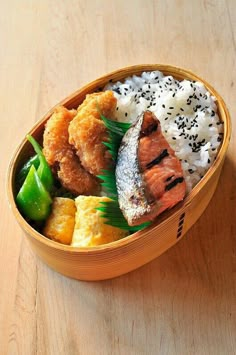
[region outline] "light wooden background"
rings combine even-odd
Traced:
[[[236,110],[235,97],[236,75],[236,2],[232,0],[166,0],[160,1],[128,0],[0,0],[0,187],[1,214],[0,239],[0,354],[45,355],[77,354],[88,355],[194,354],[207,355],[236,354],[236,165],[235,120]],[[84,84],[107,72],[126,66],[140,63],[168,63],[191,69],[211,83],[223,95],[232,116],[233,135],[217,191],[205,213],[181,242],[157,259],[138,270],[113,280],[95,283],[80,282],[66,278],[52,271],[33,255],[8,206],[5,186],[6,170],[11,156],[18,143],[35,122],[53,105]]]

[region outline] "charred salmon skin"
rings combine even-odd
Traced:
[[[127,221],[130,226],[138,225],[144,222],[152,221],[161,213],[165,210],[171,208],[184,198],[186,191],[186,186],[180,161],[176,156],[174,151],[166,140],[162,133],[160,122],[151,111],[145,111],[129,129],[124,136],[119,149],[116,167],[116,180],[119,205]]]

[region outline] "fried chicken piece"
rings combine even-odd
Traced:
[[[99,189],[99,184],[98,180],[83,168],[78,157],[74,151],[73,147],[68,140],[69,139],[68,128],[69,124],[76,114],[76,110],[68,110],[61,106],[56,108],[54,112],[46,124],[43,139],[43,152],[48,163],[51,167],[54,173],[58,178],[63,186],[68,190],[77,195],[81,194],[86,195],[96,194]]]
[[[111,156],[104,144],[102,142],[108,141],[108,134],[105,126],[100,117],[100,111],[106,118],[111,118],[115,110],[117,101],[112,91],[105,91],[103,92],[90,94],[86,95],[86,99],[84,101],[78,108],[77,114],[71,122],[69,126],[69,142],[76,148],[76,152],[80,159],[81,163],[85,169],[94,175],[100,174],[102,169],[107,169],[111,162]]]

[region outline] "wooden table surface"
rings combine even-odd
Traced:
[[[67,0],[1,0],[0,5],[0,84],[1,112],[0,125],[1,131],[0,196],[1,200],[0,263],[0,354],[43,354],[121,355],[158,354],[200,354],[213,355],[236,354],[236,153],[235,133],[236,39],[236,2],[232,0],[168,0],[164,1],[140,0]],[[15,148],[34,123],[48,110],[59,101],[82,85],[108,72],[124,66],[142,63],[167,63],[191,69],[212,84],[224,98],[231,114],[233,126],[233,134],[217,190],[207,209],[195,225],[179,243],[154,261],[131,273],[115,279],[96,283],[81,282],[64,277],[51,270],[33,254],[9,208],[6,193],[6,173],[8,164]]]

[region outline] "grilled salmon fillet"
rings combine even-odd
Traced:
[[[186,186],[181,165],[173,150],[168,143],[162,133],[161,126],[159,121],[152,112],[147,111],[138,117],[137,121],[127,132],[123,138],[118,154],[116,169],[116,179],[119,203],[122,211],[130,226],[137,225],[147,221],[152,221],[161,213],[165,210],[171,208],[184,198],[186,191]]]

